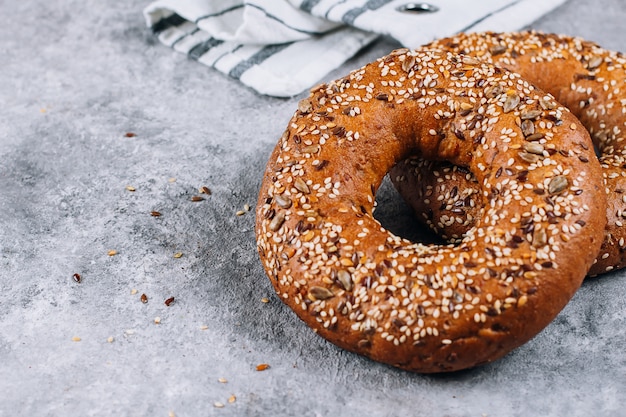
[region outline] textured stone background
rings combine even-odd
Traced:
[[[406,373],[339,350],[312,333],[275,296],[256,256],[252,212],[236,215],[247,204],[253,207],[265,162],[298,101],[263,97],[159,44],[145,27],[141,11],[148,1],[37,1],[0,3],[0,205],[0,416],[88,416],[92,415],[181,416],[219,415],[238,416],[296,415],[305,416],[401,415],[448,416],[623,416],[626,397],[626,273],[619,272],[586,282],[560,316],[532,341],[496,363],[469,371],[443,376],[423,376]],[[539,29],[583,36],[613,49],[626,51],[625,2],[572,0],[532,26]],[[419,235],[408,212],[388,184],[380,192],[378,218],[391,229],[407,236]],[[386,53],[397,44],[381,40],[327,78],[331,79]],[[189,201],[201,186],[209,187],[213,194],[200,203]],[[262,362],[271,365],[264,373],[254,369]],[[168,308],[163,302],[172,295],[176,301]],[[83,277],[79,285],[71,278],[75,272]]]

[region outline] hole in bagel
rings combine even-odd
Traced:
[[[446,244],[446,242],[438,236],[426,226],[417,221],[412,209],[407,205],[401,196],[392,184],[388,176],[386,176],[376,194],[376,206],[373,214],[375,219],[386,229],[398,236],[415,243],[436,244]]]

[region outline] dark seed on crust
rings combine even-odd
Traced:
[[[327,160],[322,160],[316,167],[315,165],[315,169],[319,171],[326,167],[329,163],[329,161]]]
[[[597,78],[593,75],[585,74],[576,74],[574,75],[574,79],[575,81],[584,80],[588,80],[592,81],[596,79]]]
[[[346,135],[346,131],[345,127],[341,126],[338,126],[334,128],[332,132],[333,134],[339,137],[343,137]]]
[[[457,128],[454,131],[456,137],[461,140],[465,140],[465,135],[464,137],[463,131]]]

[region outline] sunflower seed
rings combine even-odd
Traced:
[[[270,222],[269,227],[270,230],[274,232],[278,231],[281,227],[285,220],[285,215],[283,212],[279,212],[274,216]]]
[[[535,128],[533,122],[530,120],[524,120],[521,124],[521,129],[524,136],[525,137],[532,136],[535,132]]]
[[[306,114],[310,113],[312,111],[313,107],[311,101],[308,99],[303,99],[299,101],[298,105],[298,109],[301,113]]]
[[[595,57],[589,60],[587,67],[590,71],[591,70],[598,68],[602,63],[603,61],[603,58],[598,56]]]
[[[504,45],[496,45],[491,48],[490,52],[492,56],[496,56],[501,54],[505,52],[507,49],[508,48]]]
[[[542,114],[542,111],[537,109],[538,110],[529,110],[521,112],[520,116],[522,120],[530,120],[534,119],[538,117]]]
[[[284,196],[285,195],[275,195],[274,199],[279,207],[286,209],[290,208],[292,204],[292,202],[289,198]]]
[[[294,187],[299,191],[303,193],[308,194],[310,193],[310,190],[308,186],[302,178],[298,177],[294,182]]]
[[[535,247],[540,247],[544,246],[547,242],[547,235],[545,231],[545,229],[537,229],[533,234],[533,240],[532,242]]]
[[[406,58],[402,63],[402,69],[406,72],[410,72],[410,71],[415,64],[416,61],[415,56],[410,55],[406,57]]]
[[[484,91],[484,93],[487,98],[494,98],[500,95],[503,91],[503,89],[501,85],[498,84],[493,86],[487,87]]]
[[[353,282],[352,277],[350,273],[344,270],[339,270],[337,273],[337,278],[342,287],[347,291],[351,291],[353,288]]]
[[[528,141],[535,141],[543,138],[545,134],[541,133],[535,133],[530,135],[525,138]]]
[[[530,154],[542,155],[544,150],[544,146],[541,144],[537,142],[532,142],[530,143],[526,143],[523,148],[527,152],[532,153]]]
[[[557,194],[561,192],[566,189],[568,185],[568,181],[566,176],[562,175],[560,175],[552,178],[548,186],[548,192],[551,194]]]
[[[305,153],[312,154],[318,153],[320,149],[320,146],[316,144],[312,145],[306,146],[301,149],[301,153]]]
[[[520,97],[516,94],[511,94],[513,95],[508,95],[504,103],[503,108],[503,112],[507,113],[513,110],[519,105],[520,101]]]
[[[333,297],[334,296],[333,292],[326,288],[317,286],[312,286],[309,290],[309,296],[315,300],[325,300]]]
[[[480,63],[481,62],[477,59],[469,56],[463,56],[462,61],[464,64],[471,65],[476,65]]]
[[[545,98],[539,100],[540,106],[545,110],[550,110],[554,109],[557,105],[555,102]]]
[[[518,153],[521,159],[529,163],[536,163],[539,159],[539,157],[535,154],[530,153],[526,151],[523,151]]]

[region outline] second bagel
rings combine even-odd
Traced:
[[[600,155],[607,196],[607,225],[604,241],[598,257],[590,269],[589,275],[596,275],[626,267],[626,142],[624,134],[626,127],[626,60],[620,53],[607,50],[589,41],[573,37],[529,31],[512,33],[481,33],[463,34],[433,42],[429,47],[470,55],[518,73],[531,82],[551,94],[578,117],[589,132]],[[441,236],[453,242],[460,240],[482,214],[476,200],[478,190],[475,179],[465,168],[414,158],[395,167],[390,174],[393,183],[416,213],[418,218]],[[520,151],[526,159],[532,160],[547,152],[543,145],[547,142],[538,129],[539,120],[529,116],[520,118],[518,124],[528,141]]]

